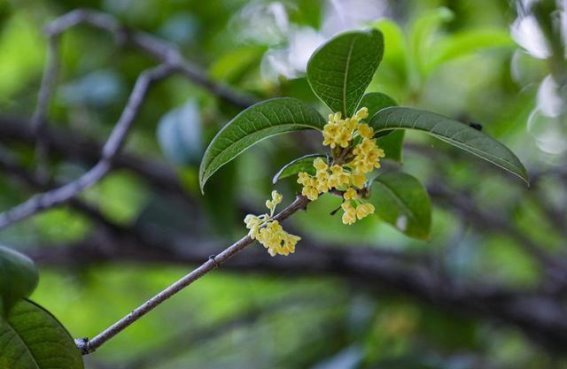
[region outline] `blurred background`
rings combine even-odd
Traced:
[[[304,77],[306,63],[313,50],[338,32],[356,28],[378,27],[385,35],[385,57],[368,91],[387,92],[402,105],[420,107],[470,123],[479,123],[484,131],[509,146],[529,169],[531,187],[475,158],[421,134],[407,134],[402,168],[425,183],[434,204],[432,237],[427,241],[411,240],[374,216],[349,227],[329,214],[341,200],[325,196],[286,223],[286,229],[303,237],[294,255],[272,258],[257,244],[179,294],[86,358],[88,369],[193,368],[389,368],[471,369],[476,368],[567,368],[567,220],[567,176],[566,61],[567,19],[564,0],[299,0],[295,1],[187,0],[0,0],[0,211],[5,211],[39,192],[76,179],[100,158],[100,149],[117,120],[140,73],[156,64],[156,57],[131,39],[136,35],[149,34],[169,49],[179,49],[191,73],[174,76],[153,86],[111,173],[73,202],[18,223],[0,232],[0,243],[30,255],[41,265],[41,283],[32,298],[50,310],[77,337],[92,337],[145,300],[246,233],[242,219],[248,212],[260,213],[272,188],[271,178],[285,162],[319,148],[319,135],[295,134],[260,143],[214,176],[202,197],[198,188],[198,167],[204,148],[218,129],[251,102],[275,96],[294,96],[319,106]],[[98,28],[80,24],[61,34],[56,55],[49,54],[45,26],[79,7],[102,13]],[[32,121],[44,68],[49,60],[59,65],[45,126],[38,130]],[[292,179],[275,185],[289,202],[299,189]],[[109,33],[108,20],[122,26]]]

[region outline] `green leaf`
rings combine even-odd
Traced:
[[[520,161],[511,150],[499,142],[487,135],[462,123],[434,113],[403,107],[390,107],[382,110],[371,118],[370,124],[376,132],[394,129],[409,129],[423,131],[456,147],[473,154],[517,176],[528,183],[528,179],[526,170]]]
[[[239,114],[217,133],[209,145],[204,155],[200,168],[199,176],[201,191],[209,178],[221,167],[232,160],[244,151],[256,143],[269,137],[284,133],[301,130],[310,129],[322,130],[326,122],[316,110],[294,98],[276,98],[253,105]]]
[[[420,182],[413,176],[400,172],[388,172],[380,175],[375,179],[371,194],[370,201],[375,207],[375,213],[384,221],[392,225],[403,233],[410,237],[421,239],[428,239],[430,234],[431,224],[431,204],[429,196],[427,192]]]
[[[385,155],[384,159],[389,159],[401,163],[403,158],[403,153],[402,155],[403,147],[403,142],[405,134],[404,130],[394,130],[393,132],[377,139],[378,146],[384,150]]]
[[[385,108],[398,105],[394,99],[387,95],[383,93],[376,92],[372,92],[364,95],[360,102],[359,107],[368,107],[368,116],[370,117],[374,116],[377,112]]]
[[[384,44],[381,32],[373,30],[366,32],[349,32],[341,34],[332,39],[314,52],[307,65],[307,77],[310,85],[315,94],[334,112],[340,112],[345,116],[352,116],[372,78],[383,56]]]
[[[400,88],[407,88],[410,73],[409,48],[407,38],[399,25],[391,20],[384,18],[375,22],[372,26],[381,31],[384,37],[384,44],[388,46],[385,47],[380,76],[380,81],[384,83],[384,78],[391,83],[401,84]]]
[[[425,74],[425,62],[434,44],[434,37],[440,26],[454,18],[453,12],[449,9],[444,7],[430,10],[416,20],[411,29],[409,36],[409,40],[411,55],[410,61],[414,63],[414,66],[421,76]]]
[[[39,279],[38,272],[33,261],[26,256],[13,250],[0,246],[0,297],[5,313],[19,300],[30,295],[36,287]]]
[[[480,29],[458,33],[445,38],[437,43],[431,53],[430,57],[425,66],[425,71],[427,75],[438,66],[446,62],[478,52],[489,48],[502,47],[514,47],[515,45],[508,32],[501,30],[492,30]]]
[[[40,306],[28,300],[20,300],[11,311],[7,319],[0,319],[0,368],[5,369],[83,369],[82,357],[72,338],[58,320]]]
[[[285,165],[274,175],[273,180],[274,185],[281,179],[287,178],[300,172],[306,172],[311,175],[315,175],[315,168],[313,167],[313,163],[316,158],[326,157],[325,155],[319,154],[309,154],[293,160]]]
[[[402,152],[404,135],[404,131],[397,131],[391,130],[389,131],[382,131],[378,136],[377,144],[385,151],[385,158],[395,161],[400,162],[402,161]],[[381,110],[385,108],[398,105],[397,104],[394,99],[387,95],[382,93],[373,92],[365,94],[359,106],[362,107],[367,107],[369,112],[369,117],[371,117]]]

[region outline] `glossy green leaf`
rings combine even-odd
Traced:
[[[385,151],[385,158],[395,161],[400,162],[402,161],[402,152],[404,135],[404,131],[399,131],[392,130],[388,131],[382,131],[377,136],[378,138],[377,143]],[[394,99],[387,95],[382,93],[373,92],[365,94],[359,106],[362,107],[367,107],[369,112],[369,117],[371,117],[381,110],[388,107],[397,106],[397,104]]]
[[[316,110],[294,98],[276,98],[253,105],[239,114],[217,133],[209,145],[201,163],[199,176],[201,191],[208,179],[213,174],[221,167],[232,160],[244,151],[256,143],[269,137],[284,133],[301,130],[310,129],[322,130],[326,122]]]
[[[73,339],[57,319],[40,306],[28,300],[21,300],[14,307],[6,319],[0,319],[0,369],[83,369],[82,357],[75,344]]]
[[[371,117],[381,110],[385,108],[398,105],[394,99],[387,95],[383,93],[376,92],[372,92],[364,95],[360,102],[359,107],[368,107],[368,116]]]
[[[384,44],[381,32],[374,30],[366,32],[349,32],[341,34],[332,39],[316,51],[309,60],[307,68],[307,77],[310,85],[316,95],[334,112],[342,112],[343,116],[352,116],[372,78],[383,56]]]
[[[406,133],[402,130],[394,130],[393,132],[377,139],[377,143],[380,148],[384,150],[385,156],[384,158],[395,161],[401,163],[403,159],[403,141]]]
[[[26,256],[13,250],[0,246],[0,299],[5,310],[8,311],[12,305],[21,299],[30,295],[36,287],[39,279],[38,272],[32,260]]]
[[[284,166],[274,175],[273,180],[274,185],[280,180],[294,175],[300,172],[307,172],[308,174],[315,175],[315,168],[313,167],[313,163],[316,158],[325,157],[325,155],[319,154],[309,154],[293,160]]]
[[[431,204],[429,196],[427,192],[420,182],[413,176],[400,172],[390,172],[379,175],[374,181],[370,201],[375,207],[375,212],[381,219],[390,224],[408,236],[419,239],[425,239],[429,238],[431,226]]]
[[[519,177],[528,183],[528,179],[526,170],[520,161],[511,150],[499,142],[482,132],[472,128],[467,125],[444,116],[429,112],[415,109],[400,107],[390,107],[382,110],[371,118],[370,124],[377,132],[394,129],[407,129],[423,131],[452,145],[475,155]]]

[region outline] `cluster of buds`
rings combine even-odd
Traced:
[[[374,137],[374,132],[371,127],[361,121],[368,117],[368,108],[360,108],[353,117],[342,119],[340,112],[329,115],[329,120],[323,130],[323,145],[331,147],[333,154],[333,160],[330,164],[321,158],[316,158],[313,164],[316,171],[314,177],[305,172],[299,173],[297,182],[303,186],[302,194],[312,201],[317,199],[320,194],[335,190],[343,193],[344,202],[341,206],[344,212],[342,218],[343,224],[351,224],[375,212],[374,206],[361,199],[356,189],[363,189],[367,181],[366,175],[376,168],[380,168],[380,158],[384,157],[384,152],[378,146]]]
[[[246,227],[250,230],[249,234],[252,239],[258,240],[268,251],[271,256],[280,255],[288,255],[294,253],[296,244],[301,238],[295,235],[290,234],[286,232],[278,221],[273,219],[276,207],[283,200],[282,195],[276,191],[272,191],[272,200],[266,200],[266,207],[270,210],[270,214],[264,214],[259,216],[248,214],[244,220]]]

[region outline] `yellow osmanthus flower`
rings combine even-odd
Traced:
[[[356,215],[359,220],[364,218],[369,215],[374,213],[375,209],[375,208],[372,204],[368,203],[361,203],[363,204],[359,204],[356,208]]]
[[[378,146],[374,138],[374,129],[367,124],[360,122],[368,117],[368,109],[364,107],[356,112],[353,117],[342,118],[340,111],[329,115],[328,123],[323,127],[323,145],[328,146],[333,150],[334,159],[335,163],[329,163],[321,158],[315,159],[313,166],[317,172],[312,176],[305,172],[299,173],[297,182],[303,186],[302,194],[312,201],[317,199],[321,194],[334,190],[342,191],[345,202],[342,204],[343,214],[342,221],[346,224],[351,224],[375,212],[374,205],[362,201],[356,189],[363,189],[367,182],[366,175],[376,168],[380,168],[380,159],[384,157],[384,151]],[[355,137],[360,138],[355,146],[354,142]]]
[[[342,218],[342,222],[345,224],[349,225],[355,223],[357,219],[356,214],[356,208],[353,207],[350,201],[345,201],[341,206],[344,211]]]
[[[355,200],[359,197],[357,192],[354,188],[350,187],[344,192],[343,197],[346,200]]]
[[[361,143],[356,146],[353,151],[355,157],[350,165],[357,173],[364,174],[371,172],[375,168],[380,168],[380,158],[385,157],[384,151],[378,147],[374,139],[364,138]]]
[[[283,198],[277,191],[273,191],[271,200],[266,200],[266,207],[270,210],[270,214],[265,214],[258,216],[250,214],[245,217],[244,222],[249,230],[249,234],[252,239],[258,240],[268,251],[271,256],[280,255],[288,255],[294,253],[296,244],[301,238],[298,236],[290,234],[285,231],[277,220],[272,219],[277,205],[280,204]]]

